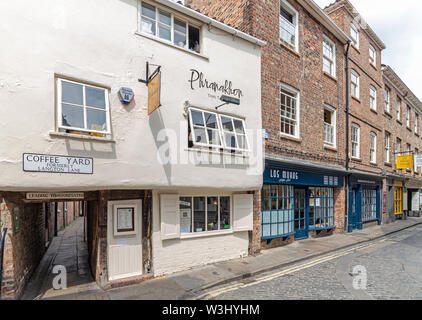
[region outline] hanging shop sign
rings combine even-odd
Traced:
[[[23,156],[23,170],[26,172],[42,172],[59,173],[82,174],[93,174],[93,158],[66,156],[24,153]]]
[[[422,167],[422,154],[415,154],[414,156],[415,168],[420,167]]]
[[[134,94],[133,90],[131,88],[121,87],[119,91],[119,96],[122,103],[127,105],[128,104],[133,100]]]
[[[148,86],[148,115],[149,115],[161,106],[160,96],[161,92],[161,73],[160,71],[156,73],[156,75],[149,81]]]
[[[285,184],[297,185],[314,186],[341,187],[345,186],[344,185],[342,176],[326,174],[328,175],[306,172],[301,172],[293,170],[278,169],[267,167],[264,172],[264,183]]]
[[[59,200],[57,199],[64,200],[82,200],[85,198],[83,192],[65,192],[55,193],[37,192],[33,192],[31,193],[27,193],[26,195],[26,199],[29,200]]]
[[[408,155],[404,156],[397,156],[396,167],[396,169],[412,169],[413,165],[413,156],[411,155]]]

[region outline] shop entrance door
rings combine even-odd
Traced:
[[[305,239],[308,238],[308,211],[306,197],[306,188],[295,188],[295,240]]]

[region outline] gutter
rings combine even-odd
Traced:
[[[349,91],[349,52],[351,44],[351,40],[348,40],[345,56],[345,64],[346,86],[346,155],[345,170],[349,173],[349,120],[350,116],[349,111],[349,103],[350,105],[349,96],[350,96]],[[349,184],[349,178],[351,174],[350,172],[345,178],[345,184],[346,188],[345,197],[345,222],[344,231],[347,232],[348,228],[349,214],[348,216]]]
[[[257,45],[262,47],[262,46],[266,45],[266,42],[254,37],[247,34],[234,28],[220,22],[194,10],[187,7],[178,3],[167,0],[155,0],[155,2],[159,3],[168,7],[184,14],[200,21],[210,26],[213,26],[237,37]]]

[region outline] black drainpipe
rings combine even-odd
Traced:
[[[345,203],[345,233],[348,229],[348,206],[349,184],[349,129],[349,95],[350,97],[349,90],[349,51],[351,43],[351,40],[348,40],[347,47],[345,55],[345,64],[346,86],[346,157],[345,168],[347,173],[345,181],[346,186]]]

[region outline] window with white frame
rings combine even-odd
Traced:
[[[280,12],[279,16],[280,24],[280,39],[281,41],[297,51],[299,50],[298,47],[298,12],[288,3],[284,0],[280,0]]]
[[[396,116],[398,121],[401,121],[401,98],[397,96],[396,107]]]
[[[295,137],[299,137],[299,92],[291,87],[286,86],[282,84],[280,93],[281,99],[281,133],[284,134]]]
[[[377,109],[377,91],[375,87],[371,85],[370,88],[370,109],[375,110]]]
[[[58,128],[70,133],[87,132],[96,135],[103,135],[111,133],[110,124],[110,114],[108,96],[108,89],[73,81],[57,78],[58,91],[58,105],[57,109],[58,121]]]
[[[351,24],[350,32],[353,43],[353,45],[357,48],[359,48],[359,32],[357,27],[353,24]]]
[[[399,138],[397,138],[396,143],[395,156],[399,156],[401,152],[401,139]]]
[[[416,160],[414,156],[414,163],[413,168],[414,166],[414,171],[415,173],[419,173],[419,167],[416,166],[415,164],[416,164],[415,160]],[[419,149],[417,148],[415,148],[415,155],[418,155],[419,153]]]
[[[370,63],[374,66],[376,66],[376,52],[375,48],[371,45],[369,47],[369,59]]]
[[[351,133],[351,137],[352,153],[352,157],[355,158],[359,158],[360,156],[360,128],[358,125],[354,124],[352,124]]]
[[[144,33],[172,43],[177,46],[199,53],[200,53],[200,28],[193,25],[184,20],[177,17],[173,14],[164,10],[158,8],[145,2],[142,2],[140,10],[140,31]]]
[[[371,132],[370,135],[370,162],[372,163],[376,163],[376,151],[377,137],[375,133],[373,132]]]
[[[327,146],[335,147],[336,145],[336,113],[335,109],[327,105],[324,108],[324,144],[329,145]]]
[[[357,98],[359,98],[359,74],[354,70],[352,70],[351,73],[351,95]]]
[[[204,147],[221,149],[219,148],[237,151],[249,151],[249,145],[246,133],[245,124],[244,120],[242,119],[226,115],[194,108],[189,108],[189,137],[191,145],[189,146]]]
[[[407,106],[406,111],[406,124],[408,128],[410,128],[410,124],[411,110],[409,106]]]
[[[419,134],[418,129],[419,116],[416,112],[415,114],[414,129],[415,134],[418,134],[418,132]]]
[[[205,232],[220,231],[228,230],[232,229],[232,222],[231,196],[180,196],[179,199],[180,227],[180,233],[185,234]]]
[[[384,94],[385,110],[388,113],[390,113],[390,90],[386,87],[385,86]]]
[[[335,64],[336,52],[335,43],[325,36],[323,38],[323,71],[324,71],[334,77],[336,77],[336,68]]]
[[[384,158],[386,163],[390,163],[390,133],[386,132],[385,133],[385,147]]]

